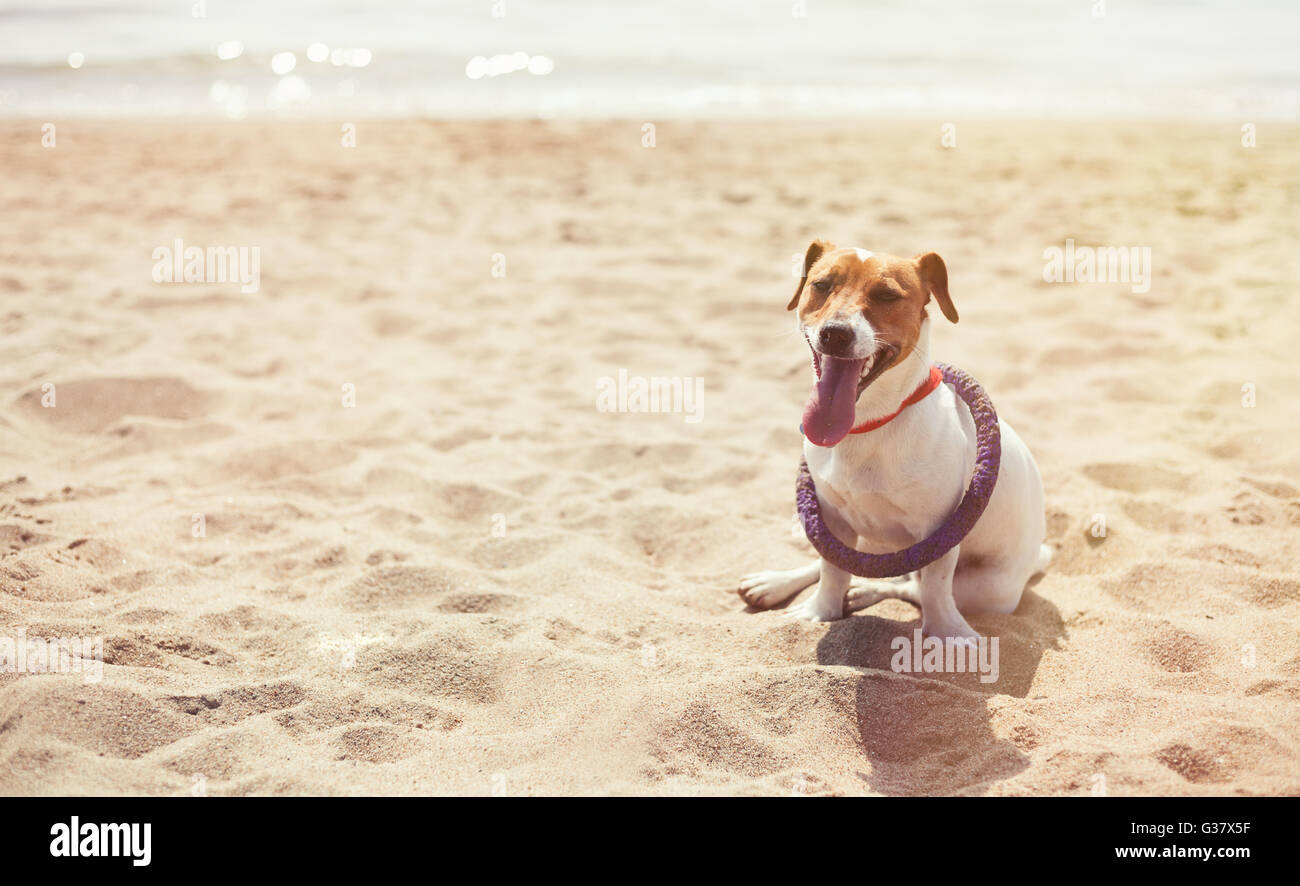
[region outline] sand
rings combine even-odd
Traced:
[[[339,122],[58,122],[56,147],[41,147],[39,121],[0,123],[5,162],[0,373],[0,626],[5,636],[101,638],[103,675],[0,673],[0,792],[7,794],[790,794],[1300,794],[1300,448],[1296,442],[1300,190],[1295,174],[1300,128],[1260,126],[1258,148],[1242,148],[1239,123],[957,123],[957,148],[941,148],[938,122],[657,124],[655,148],[642,147],[642,122],[358,122],[356,148],[342,148]],[[977,630],[1000,638],[1001,679],[893,673],[890,642],[920,626],[916,611],[895,600],[826,626],[748,610],[734,590],[742,573],[805,563],[811,548],[791,531],[799,417],[812,377],[789,313],[792,257],[814,236],[900,255],[935,250],[946,259],[960,325],[934,321],[933,353],[974,373],[1034,452],[1044,476],[1053,564],[1011,615],[973,617]],[[1076,243],[1151,247],[1153,285],[1044,283],[1044,249]],[[260,247],[260,290],[224,283],[155,284],[152,251],[182,238],[186,245]],[[699,415],[599,412],[598,384],[619,373],[700,378]]]

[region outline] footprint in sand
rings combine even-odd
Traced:
[[[339,754],[338,759],[375,763],[391,763],[413,755],[421,748],[417,733],[413,734],[384,725],[364,725],[347,729],[339,737],[336,744]]]
[[[1125,492],[1140,493],[1161,489],[1181,491],[1188,487],[1190,477],[1156,465],[1132,463],[1094,463],[1083,466],[1082,472],[1090,479],[1105,487]]]
[[[30,419],[41,421],[56,430],[83,433],[97,432],[129,416],[141,416],[177,420],[189,420],[202,417],[209,413],[219,400],[217,395],[197,389],[177,378],[169,377],[121,378],[96,378],[62,381],[54,379],[28,390],[18,398],[17,406]]]

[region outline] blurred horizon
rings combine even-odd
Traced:
[[[762,0],[752,3],[685,0],[601,5],[577,1],[453,0],[435,5],[405,0],[378,9],[357,0],[337,0],[305,13],[300,6],[248,0],[0,0],[0,115],[13,116],[65,115],[242,117],[335,115],[494,118],[949,116],[1162,117],[1300,120],[1300,12],[1285,0],[1174,2],[1170,0],[950,3],[891,0],[866,9],[851,0]]]

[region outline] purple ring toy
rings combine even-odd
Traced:
[[[848,547],[829,531],[821,518],[817,494],[806,460],[802,460],[796,484],[796,504],[807,538],[823,559],[843,570],[860,577],[881,578],[905,575],[935,561],[961,542],[984,512],[995,486],[999,470],[1001,451],[998,418],[991,402],[982,387],[965,371],[937,362],[944,379],[968,406],[976,427],[976,462],[970,484],[957,508],[929,537],[903,550],[887,554],[868,554]]]

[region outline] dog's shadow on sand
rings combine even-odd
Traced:
[[[995,682],[981,682],[978,673],[897,673],[890,665],[899,657],[894,640],[904,636],[910,645],[921,624],[919,613],[908,621],[878,616],[881,604],[832,624],[816,648],[819,664],[848,666],[862,670],[855,700],[860,743],[871,763],[870,772],[858,773],[870,790],[887,795],[985,794],[995,782],[1013,777],[1029,766],[1026,752],[1038,743],[1033,721],[1000,720],[998,737],[992,725],[998,696],[1027,697],[1044,651],[1058,647],[1066,634],[1064,622],[1054,604],[1032,591],[1037,579],[1030,582],[1016,611],[1009,615],[980,615],[969,618],[973,627],[986,637],[998,637],[998,674]]]

